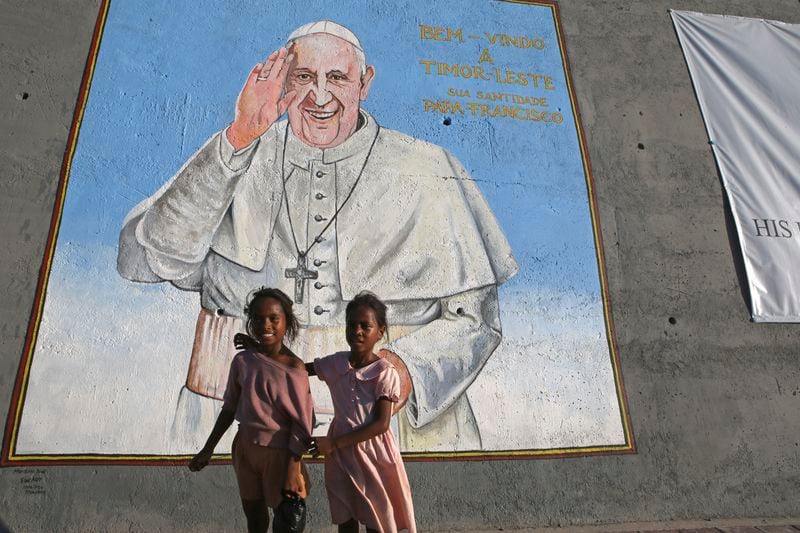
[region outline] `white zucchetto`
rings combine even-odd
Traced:
[[[358,50],[364,52],[360,42],[354,33],[345,27],[335,22],[327,20],[310,22],[302,26],[293,31],[289,36],[287,40],[287,45],[303,37],[315,34],[328,34],[339,38],[351,44]]]

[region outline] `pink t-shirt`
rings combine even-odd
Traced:
[[[235,412],[235,418],[239,423],[240,436],[262,446],[290,449],[297,456],[307,452],[311,438],[313,406],[307,372],[303,369],[290,367],[273,360],[254,350],[246,350],[237,354],[232,361],[222,409]]]

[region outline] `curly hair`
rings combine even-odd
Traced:
[[[299,322],[293,311],[293,302],[284,292],[277,288],[261,287],[250,294],[246,305],[244,311],[247,318],[246,329],[249,336],[254,337],[252,326],[252,322],[255,311],[255,305],[259,300],[271,298],[279,302],[286,319],[286,335],[289,340],[293,340],[296,336],[299,329]]]

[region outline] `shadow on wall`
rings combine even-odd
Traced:
[[[720,167],[716,157],[711,149],[709,148],[722,189],[723,207],[727,237],[732,254],[732,260],[735,270],[738,285],[743,299],[748,311],[752,311],[751,298],[744,262],[744,258],[736,227],[735,221]],[[694,84],[692,84],[692,89],[695,99],[698,104],[698,111],[701,116],[703,115],[702,110],[699,105],[699,98]],[[679,43],[681,39],[674,25],[675,36]],[[686,72],[690,80],[692,74],[686,65]]]
[[[721,173],[717,165],[717,173],[723,188],[723,205],[726,229],[728,241],[732,252],[732,261],[734,266],[739,288],[747,309],[752,310],[750,291],[744,264],[743,252],[741,248],[733,214],[729,201],[728,196],[725,192],[725,186],[722,182]]]

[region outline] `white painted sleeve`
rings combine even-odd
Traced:
[[[256,147],[260,142],[258,137],[247,146],[236,151],[227,138],[228,127],[220,133],[220,155],[222,162],[225,162],[226,166],[233,171],[243,171],[247,169],[252,159],[252,155]]]
[[[128,280],[147,282],[172,281],[181,286],[180,280],[195,278],[213,241],[214,235],[230,205],[238,182],[249,166],[259,141],[235,152],[222,131],[211,138],[197,153],[193,155],[174,177],[155,194],[132,210],[125,221],[120,236],[117,265],[119,273]]]
[[[441,313],[439,317],[421,328],[391,343],[387,348],[397,354],[407,366],[413,383],[413,390],[409,398],[406,411],[412,427],[422,427],[435,419],[452,405],[473,382],[484,365],[499,344],[502,338],[496,285],[492,285],[458,294],[441,300]]]

